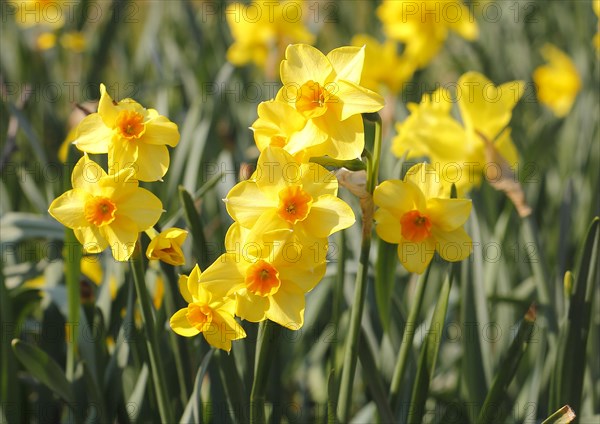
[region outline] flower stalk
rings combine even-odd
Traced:
[[[348,422],[352,396],[352,388],[358,356],[358,345],[360,337],[361,320],[363,312],[367,285],[368,267],[373,219],[373,204],[372,195],[377,183],[381,150],[381,128],[382,124],[380,116],[375,113],[363,115],[367,121],[375,124],[373,154],[371,158],[367,157],[367,176],[366,195],[360,199],[362,214],[362,229],[361,248],[356,281],[354,300],[351,311],[349,334],[346,344],[338,402],[337,413],[338,420],[343,423]]]
[[[174,417],[170,405],[167,392],[167,382],[165,374],[165,369],[160,355],[156,330],[154,313],[151,299],[148,293],[145,282],[145,276],[143,264],[143,255],[140,240],[138,240],[134,249],[130,262],[135,288],[140,305],[140,309],[145,332],[148,355],[150,362],[151,373],[158,404],[160,417],[162,422],[174,422]]]
[[[272,321],[267,319],[261,322],[258,333],[256,351],[255,370],[253,384],[250,399],[250,424],[262,424],[266,423],[265,410],[265,396],[269,367],[272,361],[275,348],[275,343],[280,327]]]

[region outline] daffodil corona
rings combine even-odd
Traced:
[[[160,200],[148,190],[138,187],[138,182],[135,178],[133,168],[126,168],[115,174],[108,174],[97,164],[84,155],[75,166],[71,177],[73,189],[66,192],[54,200],[49,208],[49,213],[66,227],[72,228],[78,240],[83,246],[85,252],[98,253],[110,246],[114,259],[125,262],[131,256],[139,233],[155,225],[162,213],[162,205]]]
[[[100,88],[101,96],[97,113],[92,113],[82,120],[78,127],[74,142],[78,149],[88,153],[108,153],[109,168],[115,173],[120,169],[127,167],[133,167],[136,172],[136,179],[143,181],[153,181],[160,180],[165,174],[169,166],[169,153],[166,146],[175,147],[179,141],[178,126],[153,109],[146,109],[132,99],[124,99],[117,103],[113,101],[107,92],[105,86],[101,83]]]
[[[423,273],[437,251],[443,259],[451,262],[460,261],[468,257],[472,249],[472,241],[463,228],[471,210],[471,201],[467,199],[450,199],[449,194],[432,165],[419,164],[409,169],[403,181],[391,180],[385,181],[375,188],[374,201],[379,208],[375,213],[376,231],[379,237],[389,243],[398,244],[398,256],[400,261],[409,272]]]

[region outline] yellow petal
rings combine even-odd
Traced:
[[[375,188],[373,198],[375,205],[381,208],[386,209],[399,218],[405,213],[411,210],[416,209],[422,210],[425,206],[425,199],[422,193],[416,185],[412,183],[396,180],[388,180],[383,182]]]
[[[427,200],[427,214],[428,214],[433,226],[443,231],[453,231],[458,227],[464,225],[468,218],[472,207],[471,199],[453,199],[433,198]]]
[[[239,222],[243,227],[251,228],[265,211],[270,208],[274,208],[278,205],[274,199],[267,198],[259,188],[256,182],[252,181],[242,181],[232,188],[229,192],[226,199],[226,208],[229,214],[234,220]],[[270,178],[267,175],[266,180]]]
[[[243,251],[238,253],[225,253],[215,260],[200,276],[200,283],[204,289],[213,294],[214,296],[223,298],[228,296],[237,290],[244,286],[245,272],[248,264]]]
[[[275,262],[283,285],[287,287],[291,284],[303,293],[308,293],[321,281],[325,274],[326,270],[326,263],[325,258],[328,248],[327,239],[312,239],[311,241],[303,245],[299,248],[298,244],[289,243],[284,246]]]
[[[389,243],[398,244],[402,241],[402,239],[400,219],[394,215],[387,209],[379,208],[374,215],[374,219],[376,223],[375,229],[378,236],[383,240]]]
[[[127,261],[132,254],[138,237],[138,229],[135,221],[123,216],[118,216],[112,223],[99,228],[100,232],[108,242],[114,258],[118,261]]]
[[[89,226],[91,224],[85,219],[84,210],[86,201],[92,196],[82,189],[74,189],[66,192],[54,200],[51,204],[48,211],[54,218],[67,227],[72,228],[76,228]]]
[[[99,154],[108,152],[109,144],[111,141],[113,132],[111,128],[107,127],[101,117],[98,113],[92,113],[84,118],[78,125],[76,128],[75,138],[73,142],[78,149],[88,153]]]
[[[329,137],[330,136],[312,121],[314,120],[308,120],[302,129],[290,135],[289,140],[285,148],[290,154],[294,155],[305,150],[311,152],[313,148],[317,147],[326,142]],[[305,156],[305,161],[311,157],[309,156]]]
[[[236,292],[236,310],[235,314],[241,318],[251,322],[259,322],[264,320],[270,303],[268,298],[259,296],[250,293],[245,289]]]
[[[330,137],[327,141],[312,148],[308,149],[307,153],[310,157],[319,156],[328,156],[335,159],[344,160],[351,160],[361,157],[364,147],[364,129],[361,115],[352,116],[342,122],[337,118],[335,114],[326,113],[324,115],[312,120],[320,129]]]
[[[436,242],[436,249],[444,260],[451,262],[461,261],[467,258],[470,254],[472,250],[472,243],[471,239],[463,228],[461,227],[449,232],[441,231],[434,228],[432,232]]]
[[[163,211],[162,203],[159,198],[149,191],[143,188],[139,188],[134,191],[132,195],[125,199],[118,197],[117,214],[117,218],[126,217],[136,223],[135,232],[141,232],[155,225]]]
[[[142,181],[154,181],[161,180],[166,173],[169,167],[170,161],[169,153],[167,147],[163,145],[156,145],[139,142],[137,153],[138,156],[134,166],[136,170],[136,178]]]
[[[382,109],[385,103],[384,99],[378,94],[355,83],[348,81],[341,80],[334,83],[337,89],[333,94],[341,101],[341,118],[342,122],[351,116],[363,113],[376,112]]]
[[[498,138],[495,143],[495,147],[501,155],[507,162],[510,166],[514,166],[519,162],[519,157],[517,149],[510,135],[512,130],[508,127]]]
[[[138,149],[139,143],[135,142],[129,142],[128,140],[120,139],[116,139],[109,145],[108,154],[108,165],[110,174],[116,174],[128,167],[133,167],[137,173],[139,167],[136,162],[138,158]]]
[[[73,188],[76,188],[84,190],[93,195],[101,195],[101,190],[98,184],[101,180],[107,176],[106,172],[96,163],[90,159],[86,154],[76,164],[71,175],[71,181]]]
[[[436,246],[434,241],[430,238],[417,243],[404,241],[398,245],[398,257],[403,266],[410,272],[421,274],[424,272],[434,255]]]
[[[292,44],[287,47],[285,54],[286,59],[281,62],[280,69],[281,80],[284,86],[290,85],[298,87],[311,80],[322,85],[331,80],[331,77],[334,71],[332,66],[327,58],[317,49],[309,45],[303,44]]]
[[[336,80],[346,80],[359,85],[365,57],[365,52],[364,47],[344,46],[330,51],[326,56],[336,72]]]
[[[261,152],[257,164],[257,169],[254,176],[257,186],[260,190],[270,200],[264,205],[278,204],[279,200],[278,194],[280,190],[291,184],[299,184],[303,174],[301,165],[297,163],[293,156],[282,148],[271,146]]]
[[[317,238],[325,238],[336,232],[349,227],[353,225],[356,219],[352,210],[349,205],[342,200],[332,195],[322,195],[313,203],[310,211],[305,220],[301,222],[301,225],[306,231],[310,235]]]
[[[299,330],[303,325],[304,321],[305,295],[300,289],[288,283],[285,287],[283,285],[271,298],[270,306],[266,315],[270,320],[292,330]]]
[[[317,163],[310,162],[301,165],[302,175],[301,181],[303,190],[304,190],[314,198],[318,198],[320,195],[329,194],[327,195],[337,196],[338,188],[338,181],[334,171],[330,171]]]
[[[459,90],[458,102],[462,118],[468,131],[475,132],[481,132],[490,141],[494,140],[501,130],[509,124],[512,115],[512,111],[524,92],[524,81],[514,81],[503,84],[497,87],[482,74],[475,72],[468,72],[460,77],[458,82]]]
[[[74,229],[74,233],[77,239],[82,245],[84,252],[89,253],[99,253],[106,249],[109,245],[108,241],[104,238],[97,227],[93,226],[87,226]]]
[[[179,290],[182,296],[187,303],[193,303],[194,301],[191,293],[189,289],[188,288],[188,281],[189,277],[184,275],[180,275],[179,277],[178,284]]]
[[[108,93],[104,84],[100,84],[100,91],[101,95],[98,107],[98,113],[101,118],[106,126],[111,129],[115,127],[115,122],[117,118],[119,112],[119,108],[115,104],[115,103]]]
[[[415,165],[408,170],[405,176],[404,181],[412,183],[420,189],[426,199],[449,197],[450,193],[449,191],[446,193],[445,187],[439,175],[436,170],[431,164],[421,163]]]
[[[154,145],[167,145],[173,147],[177,145],[180,139],[180,136],[177,125],[164,116],[159,115],[157,111],[153,109],[149,109],[148,112],[150,119],[145,123],[146,129],[142,138],[142,142]]]
[[[188,311],[187,307],[177,311],[170,319],[170,326],[174,332],[182,336],[187,337],[191,337],[196,335],[201,332],[193,325],[189,322],[186,315]]]

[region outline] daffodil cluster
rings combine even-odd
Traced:
[[[459,78],[455,98],[447,89],[441,88],[430,94],[425,94],[420,104],[411,103],[407,106],[411,114],[405,121],[396,125],[397,135],[393,140],[392,152],[400,158],[406,154],[408,158],[427,157],[436,169],[442,182],[449,186],[453,182],[457,187],[460,194],[480,184],[483,171],[491,165],[486,156],[486,142],[490,144],[511,166],[518,162],[518,153],[510,135],[511,131],[508,125],[512,116],[512,111],[524,92],[524,83],[520,81],[512,81],[496,86],[484,76],[476,72],[468,72]],[[458,104],[462,123],[451,115],[452,105],[455,100]]]
[[[232,341],[245,335],[241,329],[231,324],[234,315],[251,322],[270,320],[295,331],[304,325],[305,295],[316,286],[325,274],[329,236],[352,225],[356,221],[352,209],[337,196],[338,184],[335,174],[310,159],[319,155],[343,160],[359,158],[364,148],[364,131],[361,113],[379,111],[383,106],[383,100],[377,93],[360,86],[364,57],[364,48],[344,47],[333,50],[327,56],[309,45],[290,45],[286,51],[286,59],[281,62],[281,75],[283,86],[275,98],[258,106],[258,119],[252,127],[260,154],[255,171],[247,181],[242,181],[232,188],[225,199],[227,211],[234,221],[227,233],[225,243],[226,252],[203,272],[196,268],[181,290],[189,305],[171,318],[172,330],[187,337],[202,331],[209,344],[229,351]],[[218,342],[211,334],[215,331],[219,333]]]
[[[146,109],[132,99],[127,99],[116,102],[112,100],[102,83],[100,87],[101,96],[97,112],[86,116],[76,128],[73,144],[85,153],[108,153],[108,173],[85,154],[76,165],[71,176],[72,188],[53,201],[49,208],[49,213],[65,226],[71,228],[86,253],[98,253],[110,246],[114,259],[121,261],[128,260],[132,254],[140,232],[148,230],[156,224],[163,211],[162,203],[153,193],[139,186],[138,181],[156,181],[164,177],[169,165],[169,154],[166,146],[176,146],[179,140],[179,133],[176,125],[153,109]]]

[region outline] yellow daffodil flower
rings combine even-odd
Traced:
[[[384,43],[380,43],[374,38],[365,34],[353,36],[351,44],[355,46],[365,46],[365,63],[360,84],[374,91],[379,92],[380,86],[384,86],[393,94],[399,93],[402,89],[404,84],[411,79],[415,69],[414,63],[404,56],[398,55],[398,47],[396,42],[388,39]]]
[[[125,167],[134,167],[136,172],[136,179],[143,181],[153,181],[160,180],[165,174],[169,166],[169,154],[167,146],[175,147],[179,141],[179,133],[176,124],[170,121],[153,109],[146,109],[132,99],[124,99],[116,104],[108,94],[105,86],[101,83],[100,88],[101,96],[97,113],[93,113],[84,118],[78,126],[76,138],[74,142],[78,149],[88,153],[108,153],[109,168],[113,169],[114,173]]]
[[[550,108],[556,117],[565,117],[570,111],[577,95],[581,88],[581,80],[578,72],[575,66],[569,57],[563,52],[551,44],[546,44],[542,49],[541,54],[548,63],[535,69],[533,75],[533,79],[537,88],[537,95],[540,102]]]
[[[188,306],[177,311],[170,319],[170,325],[174,332],[182,336],[191,337],[202,333],[207,342],[212,346],[230,352],[232,341],[246,337],[246,333],[233,316],[236,304],[234,298],[220,297],[208,291],[200,283],[201,272],[197,264],[188,276],[182,275],[179,280],[179,289]]]
[[[98,253],[110,246],[114,259],[121,261],[129,259],[133,251],[139,233],[156,224],[162,212],[162,204],[156,196],[147,190],[139,187],[132,168],[126,168],[115,174],[107,175],[103,169],[85,155],[75,166],[71,178],[73,189],[66,192],[54,200],[49,207],[49,213],[65,226],[74,230],[74,234],[82,245],[85,252]]]
[[[473,16],[463,2],[459,0],[441,0],[416,2],[409,0],[384,0],[377,10],[377,15],[382,22],[384,31],[387,37],[394,40],[400,41],[406,44],[404,54],[413,61],[417,67],[425,67],[434,57],[444,44],[450,30],[455,32],[467,40],[475,40],[478,36],[478,26]]]
[[[376,232],[381,239],[389,243],[398,244],[398,256],[401,263],[410,272],[423,273],[437,251],[443,259],[452,262],[464,260],[470,255],[473,243],[463,227],[471,212],[471,201],[467,199],[451,199],[434,168],[425,164],[417,164],[408,171],[403,181],[397,180],[384,181],[374,191],[374,203],[379,207],[373,216],[376,222]]]
[[[69,8],[72,7],[72,2],[64,0],[9,0],[8,3],[15,8],[13,13],[17,24],[24,28],[28,28],[39,25],[54,29],[60,29],[65,23],[66,19],[69,15]]]
[[[314,37],[305,26],[301,18],[305,12],[303,8],[303,2],[296,0],[286,0],[277,2],[269,1],[255,1],[250,4],[235,3],[228,5],[225,15],[234,40],[227,52],[227,60],[237,66],[242,66],[252,62],[259,66],[266,66],[269,58],[273,54],[273,65],[279,61],[285,47],[291,43],[310,43],[314,42]]]
[[[206,290],[218,296],[236,296],[236,315],[251,322],[257,322],[269,319],[289,329],[296,330],[302,327],[304,322],[305,294],[314,288],[324,275],[326,268],[325,255],[327,248],[327,239],[315,239],[308,245],[295,236],[281,239],[275,237],[264,243],[248,242],[248,231],[235,222],[229,229],[225,243],[227,252],[219,258],[202,274],[201,283]]]
[[[272,231],[283,229],[301,233],[310,238],[325,238],[335,232],[351,226],[356,220],[351,208],[342,200],[337,197],[338,181],[332,173],[320,165],[313,163],[298,164],[290,154],[278,147],[267,147],[258,158],[257,170],[249,180],[241,182],[231,189],[225,200],[227,210],[232,217],[244,227],[251,230],[250,240],[255,240]]]
[[[429,95],[425,94],[420,104],[408,104],[410,115],[403,123],[397,124],[398,135],[392,140],[392,152],[400,158],[408,151],[408,158],[427,156],[435,167],[441,178],[447,184],[455,183],[460,194],[481,183],[482,171],[489,165],[486,160],[484,139],[489,140],[510,165],[514,165],[518,160],[518,154],[510,136],[510,128],[506,128],[510,121],[513,109],[524,92],[524,83],[520,81],[508,82],[497,87],[484,76],[475,72],[468,72],[459,79],[457,90],[457,100],[463,123],[462,125],[450,115],[453,99],[448,90],[441,88]]]
[[[152,239],[148,246],[146,253],[148,259],[155,260],[161,260],[164,262],[174,266],[185,264],[185,258],[181,248],[188,234],[188,232],[182,229],[173,227],[163,231]]]
[[[327,155],[335,159],[348,160],[360,157],[364,148],[364,131],[361,113],[376,112],[383,108],[384,100],[380,95],[361,86],[360,83],[364,60],[364,48],[346,46],[333,50],[326,56],[315,48],[305,44],[289,45],[286,51],[286,59],[281,62],[280,72],[283,86],[277,94],[276,101],[287,103],[306,119],[306,124],[297,136],[296,142],[291,144],[292,139],[287,138],[291,146],[283,145],[295,152],[300,147],[295,143],[302,143],[306,160],[311,157]],[[279,115],[279,121],[287,119],[285,115]]]

